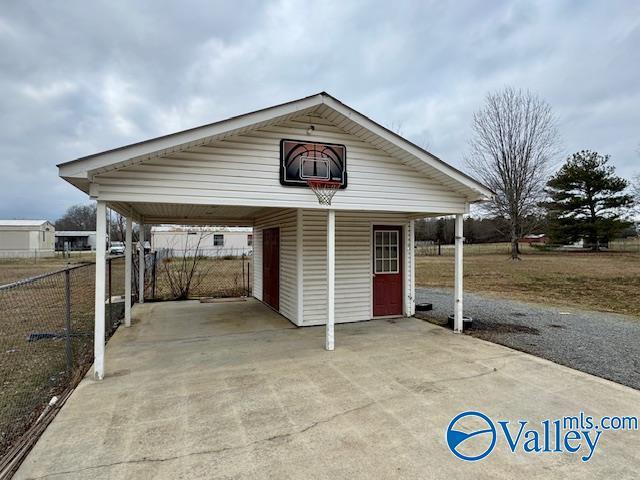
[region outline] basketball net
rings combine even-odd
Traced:
[[[341,187],[341,182],[337,181],[323,180],[308,180],[307,183],[309,187],[314,192],[318,199],[319,205],[330,205],[333,197]]]

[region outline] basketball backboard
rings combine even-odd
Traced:
[[[340,188],[345,188],[347,184],[346,159],[346,149],[344,145],[292,140],[281,140],[280,147],[280,184],[287,186],[302,186],[307,187],[309,181],[318,180],[340,182]]]

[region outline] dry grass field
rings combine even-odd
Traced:
[[[507,255],[495,253],[464,255],[464,288],[468,291],[485,293],[505,298],[512,298],[537,303],[544,303],[640,316],[640,253],[538,252],[534,253],[529,250],[520,261],[510,261]],[[453,287],[454,275],[453,256],[424,256],[416,258],[416,285],[424,287]]]
[[[33,259],[0,259],[0,285],[4,285],[10,283],[34,276],[62,269],[70,264],[76,264],[84,262],[91,262],[95,261],[95,253],[89,252],[74,252],[71,258],[64,258],[60,255],[50,258],[41,258],[36,261]]]
[[[65,279],[63,274],[56,274],[18,287],[0,291],[0,454],[31,424],[53,395],[60,393],[68,385],[74,373],[82,372],[91,359],[93,315],[93,279],[96,273],[92,265],[70,271],[71,301],[71,321],[72,335],[70,339],[74,364],[73,372],[66,369],[65,326]],[[37,335],[56,335],[50,338],[38,338]],[[52,270],[60,269],[61,265],[52,265]]]
[[[228,257],[226,258],[201,258],[197,264],[189,296],[190,298],[209,297],[231,297],[247,295],[247,290],[251,290],[252,257]],[[172,290],[169,284],[168,270],[173,270],[174,277],[185,270],[184,266],[181,267],[181,259],[177,258],[169,262],[161,260],[158,262],[157,271],[156,298],[161,299],[172,299]],[[190,269],[190,263],[186,268]]]

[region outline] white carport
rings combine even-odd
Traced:
[[[325,93],[319,94],[207,125],[82,158],[58,166],[60,176],[97,200],[97,229],[95,333],[95,378],[100,379],[104,376],[105,216],[107,206],[126,216],[126,300],[125,325],[130,325],[132,224],[160,224],[248,226],[254,227],[254,295],[297,325],[326,325],[326,350],[334,349],[334,323],[378,318],[378,302],[387,291],[374,283],[397,274],[401,304],[397,314],[408,316],[414,314],[415,275],[413,249],[413,220],[429,216],[456,215],[455,331],[462,332],[462,219],[472,202],[488,200],[493,192],[424,150],[383,127]],[[309,188],[287,187],[279,180],[281,142],[285,139],[321,145],[340,144],[347,151],[349,185],[338,192],[331,206],[321,206]],[[272,245],[276,245],[278,264],[269,265]],[[395,308],[395,297],[389,300],[390,312]],[[139,269],[143,285],[144,267]]]

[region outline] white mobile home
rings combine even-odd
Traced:
[[[414,314],[415,276],[413,245],[414,219],[430,216],[456,215],[456,287],[452,303],[455,307],[455,330],[462,331],[462,219],[471,203],[489,199],[493,192],[429,153],[323,92],[315,95],[204,126],[59,164],[59,175],[98,201],[97,235],[95,377],[101,379],[104,371],[104,254],[105,210],[107,205],[127,217],[127,242],[130,246],[132,221],[145,224],[252,226],[254,233],[254,296],[299,326],[326,324],[326,349],[334,349],[334,323]],[[335,195],[332,200],[315,196],[321,188]],[[131,248],[127,248],[127,269],[130,273]],[[126,309],[125,324],[130,322],[130,309]]]
[[[46,220],[0,220],[0,257],[11,258],[27,258],[50,257],[54,255],[54,235],[55,229],[53,224]]]
[[[199,226],[170,226],[162,225],[151,227],[151,248],[157,252],[172,256],[191,255],[197,254],[201,256],[214,257],[251,255],[253,247],[253,229],[249,227]]]

